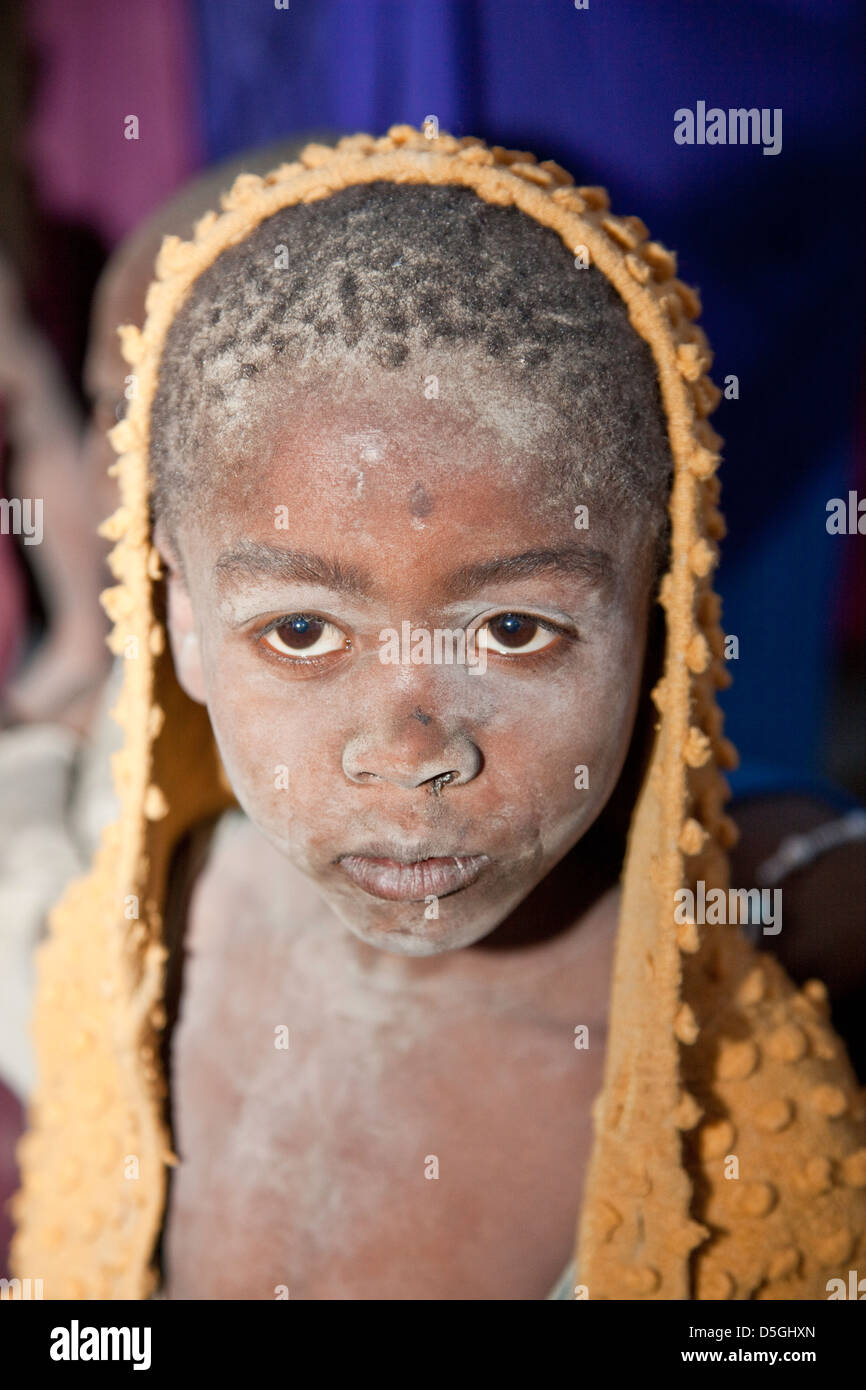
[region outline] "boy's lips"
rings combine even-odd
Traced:
[[[396,901],[422,901],[429,896],[441,897],[467,887],[476,881],[489,859],[486,854],[430,857],[419,859],[385,857],[369,853],[342,855],[337,862],[348,877],[366,892],[381,899]]]

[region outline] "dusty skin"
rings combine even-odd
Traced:
[[[167,1293],[170,1298],[272,1298],[278,1284],[300,1298],[543,1299],[570,1256],[591,1132],[589,1106],[600,1085],[618,893],[575,847],[604,808],[626,759],[640,688],[650,581],[649,545],[635,518],[576,531],[556,458],[543,431],[527,448],[525,412],[480,421],[467,391],[456,405],[425,400],[413,375],[388,373],[339,394],[295,387],[252,452],[239,444],[235,486],[209,498],[179,537],[187,584],[175,570],[169,586],[175,664],[189,693],[206,701],[226,766],[245,813],[225,818],[190,909],[183,994],[172,1059],[172,1097],[178,1155],[166,1234]],[[425,916],[425,900],[383,901],[347,878],[339,857],[388,850],[396,857],[485,855],[477,881],[438,900],[438,919]],[[424,627],[486,626],[493,635],[483,676],[455,666],[384,666],[377,635],[405,619]],[[274,571],[278,551],[325,557],[366,588],[354,594]],[[313,646],[289,656],[296,613],[327,620]],[[527,618],[516,651],[495,640],[497,619],[511,612]],[[536,558],[484,582],[469,569],[533,552]],[[577,763],[591,768],[589,790],[573,786]],[[575,1049],[575,1026],[589,1026],[590,1049]],[[289,1051],[273,1046],[278,1026],[289,1028]],[[288,789],[275,788],[276,766],[288,768]],[[288,530],[273,524],[280,506],[288,507]],[[439,1161],[439,1178],[424,1177],[431,1155]]]
[[[544,1299],[570,1259],[591,1140],[591,1104],[601,1085],[618,892],[612,890],[557,938],[498,953],[474,948],[416,961],[384,953],[354,938],[333,915],[309,880],[273,849],[248,819],[224,820],[213,858],[196,891],[190,922],[183,1011],[175,1039],[171,1081],[179,1166],[173,1173],[165,1246],[166,1295],[172,1299],[273,1299],[278,1286],[288,1286],[291,1299]],[[590,1047],[576,1051],[574,1029],[586,1024]],[[275,1048],[275,1029],[287,1026],[289,1050]],[[432,1156],[438,1161],[438,1177],[426,1177]]]

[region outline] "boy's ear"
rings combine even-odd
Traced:
[[[193,608],[178,555],[162,521],[157,521],[154,527],[153,540],[164,561],[167,604],[167,628],[176,676],[183,690],[196,702],[206,704],[206,698],[199,639],[196,629]]]

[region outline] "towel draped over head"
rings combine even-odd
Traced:
[[[39,1079],[19,1153],[23,1184],[15,1199],[14,1273],[42,1278],[46,1298],[146,1299],[158,1283],[156,1247],[165,1216],[167,1167],[174,1164],[159,1039],[166,1020],[163,921],[170,855],[184,833],[233,802],[204,709],[182,694],[166,647],[163,579],[151,535],[148,466],[149,417],[167,331],[195,280],[223,252],[280,209],[374,181],[461,185],[493,205],[513,206],[558,234],[577,260],[596,266],[614,286],[655,360],[674,464],[669,565],[659,594],[666,621],[663,675],[651,694],[658,714],[652,752],[631,822],[625,859],[603,1088],[594,1106],[594,1140],[576,1239],[579,1296],[594,1299],[816,1299],[866,1251],[866,1124],[864,1102],[843,1046],[829,1026],[825,990],[814,980],[798,991],[775,960],[757,952],[736,929],[676,920],[676,894],[684,888],[728,889],[727,853],[737,833],[724,808],[735,751],[724,735],[715,691],[729,682],[712,576],[725,526],[719,508],[719,437],[707,422],[721,395],[707,374],[712,358],[696,292],[677,278],[675,254],[650,237],[640,217],[612,215],[604,188],[578,186],[562,167],[529,154],[399,125],[379,139],[363,134],[307,147],[265,177],[242,174],[186,242],[167,235],[157,258],[144,329],[122,328],[122,347],[138,386],[127,417],[112,430],[122,501],[101,531],[116,543],[109,562],[118,582],[103,595],[126,676],[115,713],[125,733],[113,767],[121,814],[106,831],[89,875],[71,885],[52,914],[49,935],[38,951],[38,991],[34,1023]]]

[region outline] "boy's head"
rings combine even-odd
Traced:
[[[169,564],[169,626],[177,675],[191,697],[206,703],[222,758],[240,803],[260,829],[315,881],[326,898],[361,939],[394,952],[429,954],[475,943],[498,926],[589,829],[609,798],[626,758],[640,692],[649,615],[665,543],[671,460],[653,358],[612,286],[597,268],[580,269],[558,236],[516,208],[493,207],[467,188],[381,183],[357,187],[276,213],[201,275],[168,332],[152,414],[150,451],[157,538]]]

